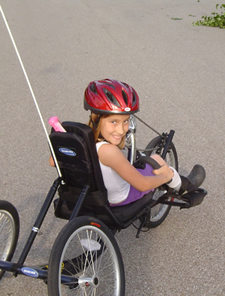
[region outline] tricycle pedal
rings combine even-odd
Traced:
[[[186,202],[182,204],[181,204],[180,208],[189,208],[201,204],[204,198],[207,194],[207,191],[201,188],[199,188],[193,192],[188,193],[180,196],[180,199],[184,201]]]

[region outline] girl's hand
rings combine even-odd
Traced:
[[[166,163],[165,165],[162,166],[158,169],[153,170],[153,173],[158,176],[160,176],[160,175],[164,177],[165,179],[165,183],[169,182],[173,177],[174,173],[173,172]]]

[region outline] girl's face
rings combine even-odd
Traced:
[[[101,119],[100,132],[103,138],[108,142],[115,145],[119,145],[123,137],[127,132],[129,128],[129,121],[130,115],[111,115],[109,116]]]

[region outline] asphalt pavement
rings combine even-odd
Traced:
[[[84,90],[89,82],[96,79],[111,78],[119,79],[133,86],[139,94],[141,102],[139,116],[159,132],[167,132],[171,129],[175,130],[174,142],[179,158],[179,168],[181,173],[188,174],[194,164],[199,163],[205,167],[207,176],[203,186],[209,193],[201,205],[187,210],[172,209],[166,221],[157,228],[141,234],[139,239],[136,238],[136,231],[132,226],[121,232],[116,237],[122,253],[126,275],[126,296],[225,296],[225,179],[224,175],[225,159],[225,106],[224,102],[225,88],[225,29],[192,26],[192,22],[199,20],[204,15],[209,15],[216,10],[217,0],[170,1],[156,0],[69,0],[65,1],[21,0],[0,0],[0,4],[5,14],[22,59],[48,131],[48,119],[52,116],[57,116],[62,120],[87,122],[89,114],[83,110],[82,102]],[[28,236],[45,197],[57,174],[48,164],[49,150],[46,138],[37,111],[1,15],[0,17],[0,197],[14,204],[19,211],[21,227],[20,236],[14,260],[17,260]],[[59,231],[66,222],[55,218],[51,207],[25,264],[35,265],[48,262],[52,245]],[[42,281],[22,276],[15,278],[8,272],[0,284],[0,295],[5,296],[20,296],[47,295],[47,287]],[[156,135],[141,124],[138,124],[138,146],[144,147]]]

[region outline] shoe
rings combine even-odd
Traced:
[[[202,166],[197,164],[198,165],[195,165],[190,173],[187,177],[181,176],[181,180],[182,182],[181,187],[179,191],[179,194],[184,194],[188,193],[193,192],[199,188],[203,182],[206,176],[206,174],[205,170]]]

